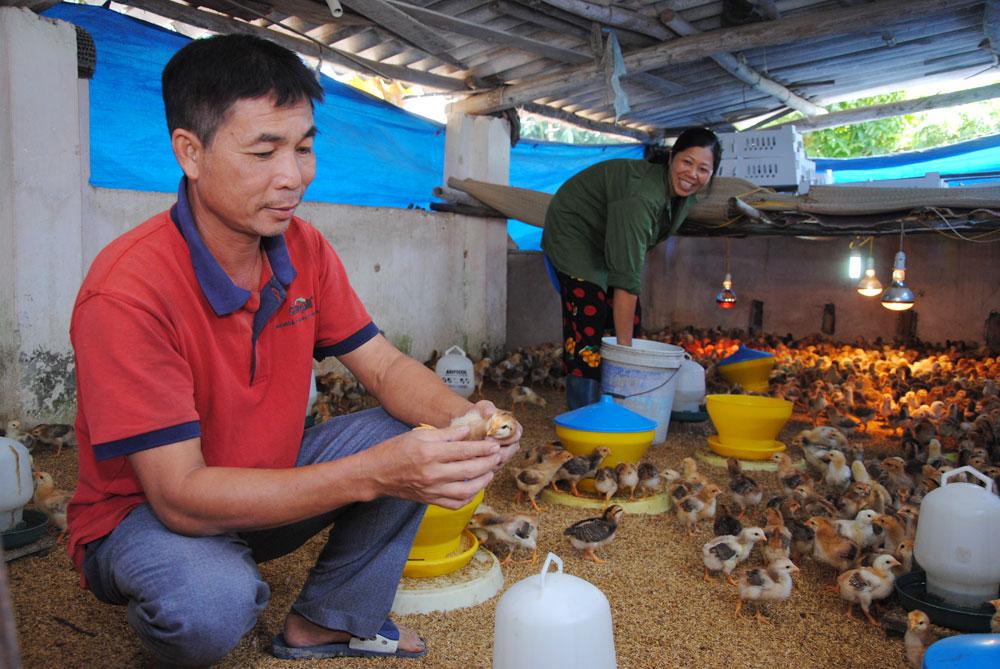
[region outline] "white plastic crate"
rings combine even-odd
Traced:
[[[801,134],[792,126],[784,126],[771,130],[750,131],[735,133],[721,133],[719,137],[722,145],[724,158],[786,157],[804,154],[804,146]]]
[[[750,181],[759,186],[804,188],[808,190],[808,184],[814,183],[816,175],[815,161],[807,160],[801,155],[797,157],[742,158],[723,159],[720,163],[719,176],[736,177]]]

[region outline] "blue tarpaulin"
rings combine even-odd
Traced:
[[[944,175],[963,175],[978,174],[984,176],[965,179],[949,179],[952,185],[962,185],[996,178],[1000,173],[1000,134],[931,149],[883,156],[848,159],[815,159],[817,172],[833,170],[834,183],[842,183],[923,177],[926,173],[934,172]]]
[[[43,12],[45,16],[61,19],[86,29],[95,41],[98,65],[90,87],[90,128],[91,184],[100,187],[146,191],[175,192],[181,172],[171,152],[159,83],[162,69],[172,55],[191,40],[186,37],[98,6],[59,4]],[[429,208],[434,187],[442,184],[445,127],[323,76],[324,102],[315,108],[317,173],[305,199],[354,205]],[[817,160],[817,170],[833,169],[835,183],[920,176],[926,172],[957,173],[1000,172],[1000,135],[914,154],[847,160]],[[643,146],[637,143],[595,146],[522,141],[510,153],[510,185],[551,193],[573,174],[597,162],[614,158],[642,158]],[[521,249],[538,250],[541,229],[511,220],[508,232]]]

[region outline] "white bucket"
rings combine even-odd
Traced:
[[[684,360],[685,352],[681,347],[643,339],[633,339],[631,346],[618,345],[616,337],[603,337],[601,350],[602,366],[602,392],[614,396],[616,403],[657,422],[653,443],[665,442],[680,369]]]
[[[698,363],[692,360],[689,354],[685,353],[681,368],[679,373],[673,405],[673,410],[680,412],[696,412],[700,411],[705,402],[706,387],[705,380],[705,369]]]

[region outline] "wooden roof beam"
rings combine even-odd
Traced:
[[[346,6],[426,52],[436,56],[445,54],[455,45],[423,23],[384,0],[341,0],[341,4]]]
[[[585,0],[544,0],[545,3],[616,28],[624,28],[645,34],[661,41],[673,39],[675,33],[682,36],[700,34],[699,30],[674,11],[668,9],[659,16],[666,27],[653,22],[650,16],[614,6],[599,5]],[[708,56],[723,69],[750,86],[775,98],[782,103],[809,116],[825,114],[825,109],[797,95],[782,85],[764,76],[729,53],[719,52]]]
[[[879,0],[872,3],[846,9],[835,8],[792,17],[680,38],[631,52],[623,57],[627,70],[646,71],[681,63],[694,62],[720,51],[732,51],[799,41],[817,36],[848,33],[860,30],[870,30],[871,26],[903,22],[974,3],[978,0],[911,0],[902,6],[895,0]],[[536,78],[471,96],[454,104],[456,111],[475,114],[483,114],[521,105],[544,96],[551,96],[577,87],[585,82],[599,79],[604,75],[591,64],[583,64],[555,74]]]
[[[576,125],[585,129],[597,132],[629,137],[646,144],[656,143],[663,138],[659,133],[654,134],[635,128],[597,121],[550,106],[533,103],[527,103],[519,107],[526,112]]]
[[[1000,83],[981,87],[920,98],[834,112],[822,117],[789,121],[773,126],[793,125],[802,132],[810,132],[827,128],[836,127],[941,108],[966,104],[1000,97]]]
[[[255,26],[221,15],[202,11],[168,0],[119,0],[125,4],[149,11],[163,17],[222,34],[250,34],[270,40],[298,53],[315,57],[319,55],[325,60],[356,71],[366,71],[388,78],[450,91],[463,91],[469,88],[463,80],[399,66],[376,62],[353,55],[323,44],[275,30]]]

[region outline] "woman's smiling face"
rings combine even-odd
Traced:
[[[711,148],[692,146],[674,155],[670,164],[670,177],[673,190],[675,195],[685,197],[694,194],[703,188],[711,180],[714,170],[713,154]]]

